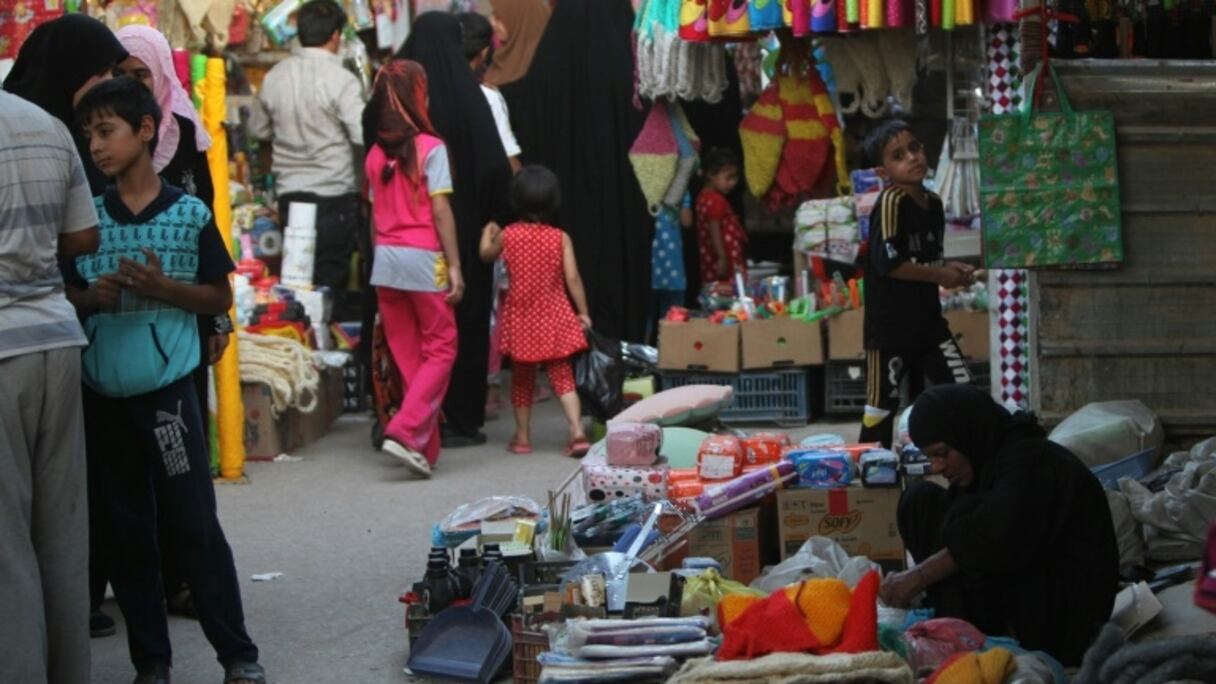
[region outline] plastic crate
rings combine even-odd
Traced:
[[[809,422],[811,415],[809,403],[808,376],[805,367],[770,371],[744,372],[736,374],[705,374],[674,372],[664,372],[661,377],[661,387],[665,390],[688,385],[702,384],[730,386],[734,389],[733,403],[721,412],[720,419],[726,423],[759,423],[772,422],[783,427],[802,427]]]
[[[523,616],[514,613],[511,617],[511,627],[513,643],[513,681],[519,684],[534,684],[539,681],[542,667],[536,659],[540,654],[548,649],[549,644],[548,637],[542,632],[529,630],[525,624]]]
[[[825,377],[825,413],[836,415],[859,415],[864,412],[867,396],[866,362],[862,360],[855,361],[829,361],[826,366]]]
[[[1156,449],[1149,449],[1108,464],[1091,468],[1091,470],[1106,489],[1119,490],[1119,479],[1125,477],[1135,479],[1142,478],[1151,472]]]

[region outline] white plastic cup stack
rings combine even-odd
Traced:
[[[316,231],[315,227],[317,208],[317,204],[292,202],[289,206],[287,225],[284,231],[283,260],[281,270],[281,281],[284,285],[294,288],[311,289],[313,285],[313,274],[316,246]]]

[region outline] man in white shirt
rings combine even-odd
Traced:
[[[484,16],[475,12],[465,12],[460,17],[464,40],[464,52],[470,68],[480,81],[492,58],[493,50],[493,30],[491,22]],[[511,127],[508,107],[504,97],[497,89],[481,83],[481,90],[486,98],[495,121],[496,127],[513,172],[517,174],[521,167],[520,157],[521,150]]]
[[[89,529],[79,349],[88,344],[73,307],[67,300],[58,261],[94,252],[99,247],[98,220],[85,171],[67,128],[40,108],[16,96],[0,91],[0,379],[0,541],[0,641],[5,647],[0,663],[0,682],[41,682],[81,684],[89,683]]]
[[[317,204],[314,285],[329,287],[333,293],[336,320],[356,320],[357,301],[346,293],[351,261],[361,223],[358,190],[359,169],[362,163],[362,115],[364,104],[362,87],[356,76],[345,68],[338,54],[346,14],[333,0],[312,0],[301,7],[297,14],[298,35],[301,46],[267,73],[255,102],[249,126],[254,138],[273,141],[273,165],[281,220],[286,224],[290,202]]]

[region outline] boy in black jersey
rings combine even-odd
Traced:
[[[892,119],[881,124],[865,140],[864,151],[890,186],[880,194],[871,218],[866,275],[864,329],[867,369],[867,399],[860,438],[863,442],[880,442],[889,449],[892,441],[894,415],[899,406],[901,381],[909,376],[916,387],[924,375],[934,384],[971,382],[971,375],[942,313],[938,287],[955,288],[974,283],[974,269],[964,263],[943,261],[945,222],[942,200],[923,187],[928,168],[925,150],[906,122]]]

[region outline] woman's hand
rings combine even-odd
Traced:
[[[216,334],[209,335],[207,344],[209,361],[210,366],[219,363],[230,341],[230,334]]]
[[[449,290],[445,300],[449,306],[455,306],[459,304],[463,297],[465,287],[461,271],[458,267],[455,268],[449,267]]]
[[[887,606],[895,608],[908,608],[915,598],[926,589],[921,573],[915,569],[891,574],[884,578],[880,591],[880,597]]]

